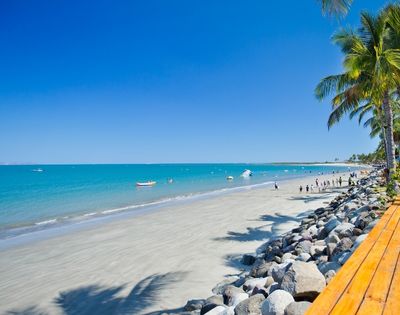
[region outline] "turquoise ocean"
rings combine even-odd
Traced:
[[[253,164],[124,164],[116,165],[0,165],[0,238],[7,238],[30,231],[118,213],[154,207],[177,201],[209,196],[241,189],[247,189],[283,180],[327,173],[347,171],[346,166],[320,165]],[[154,187],[136,187],[136,183],[151,180],[158,182]],[[253,176],[247,180],[239,176],[246,169],[253,171]],[[227,181],[226,176],[234,176],[232,181]],[[41,168],[42,172],[34,171]]]

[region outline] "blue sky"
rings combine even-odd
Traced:
[[[322,77],[341,71],[341,53],[330,41],[330,37],[339,26],[339,21],[322,16],[316,0],[260,1],[187,1],[183,0],[159,1],[2,1],[0,8],[0,163],[124,163],[321,161],[346,158],[352,154],[372,151],[378,142],[369,138],[367,130],[346,119],[328,132],[326,122],[330,109],[329,102],[319,103],[313,96],[314,87]],[[377,0],[356,0],[349,15],[341,24],[357,26],[360,9],[375,11],[387,2]]]

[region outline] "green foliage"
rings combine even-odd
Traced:
[[[318,0],[321,4],[323,13],[326,14],[334,16],[341,16],[346,15],[348,11],[351,4],[352,4],[353,0]]]
[[[400,171],[398,167],[397,170],[394,172],[393,173],[387,185],[387,189],[386,192],[389,197],[393,198],[399,194],[399,188],[398,184],[400,181]]]

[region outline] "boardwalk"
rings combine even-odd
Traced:
[[[374,315],[379,314],[400,314],[400,260],[399,256],[400,250],[400,197],[388,209],[366,239],[358,248],[308,310],[307,315],[326,314],[339,314],[343,315],[362,314]]]

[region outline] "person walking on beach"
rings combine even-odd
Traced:
[[[315,181],[316,187],[319,187],[319,181],[317,177]]]
[[[300,185],[299,190],[300,193],[302,193],[303,189],[303,187],[304,186]]]
[[[306,191],[308,194],[309,190],[309,185],[307,183],[306,187]]]
[[[341,188],[342,185],[342,178],[340,175],[339,180],[339,184]]]
[[[276,191],[277,189],[278,191],[279,187],[278,185],[276,181],[274,185]]]
[[[314,192],[314,186],[312,183],[310,187],[311,192]]]

